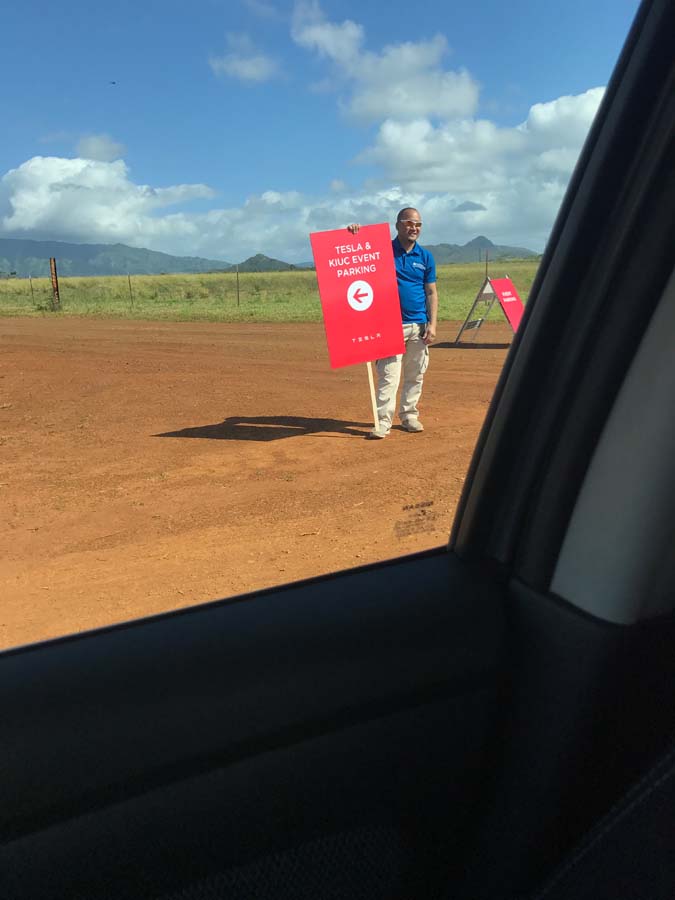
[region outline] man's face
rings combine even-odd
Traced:
[[[414,242],[418,239],[422,225],[421,218],[418,211],[412,208],[406,210],[402,213],[396,223],[396,229],[399,240],[406,243],[410,242]]]

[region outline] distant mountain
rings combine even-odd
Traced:
[[[238,270],[241,272],[254,272],[281,271],[295,270],[302,267],[268,257],[259,253],[238,264]]]
[[[521,259],[536,258],[540,254],[525,248],[495,244],[484,236],[479,236],[462,246],[454,244],[423,245],[433,253],[437,265],[452,263],[463,263],[484,261],[487,253],[489,260],[506,259]],[[306,262],[293,265],[268,257],[262,254],[257,254],[238,265],[239,272],[254,272],[279,271],[314,268],[314,262]]]
[[[135,274],[204,273],[232,270],[235,266],[228,262],[197,257],[181,257],[121,244],[77,244],[64,242],[0,239],[0,278],[14,273],[19,277],[43,277],[49,275],[49,258],[56,257],[59,276],[101,276]],[[495,244],[482,235],[463,245],[451,244],[423,245],[433,253],[437,264],[477,262],[485,260],[486,251],[490,260],[510,258],[533,258],[540,255],[528,249]],[[315,268],[312,262],[290,264],[259,253],[238,264],[239,272],[265,272]]]
[[[258,272],[289,271],[315,269],[314,262],[301,262],[293,264],[269,257],[263,254],[259,253],[238,264],[232,264],[229,271],[236,269],[240,272],[254,273]]]
[[[120,244],[77,244],[64,242],[0,239],[0,272],[4,275],[15,273],[19,277],[37,277],[49,275],[49,258],[54,257],[57,261],[57,269],[60,276],[94,276],[140,274],[182,273],[199,273],[230,268],[231,263],[197,257],[180,257],[141,248],[136,248]]]
[[[478,236],[464,245],[442,243],[437,245],[424,245],[433,255],[437,265],[456,263],[464,263],[484,261],[486,257],[486,251],[489,260],[493,260],[509,258],[524,259],[537,257],[539,254],[526,248],[503,245],[497,245],[484,236]]]

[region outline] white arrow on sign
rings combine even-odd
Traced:
[[[347,299],[350,307],[356,311],[365,311],[370,307],[373,301],[373,289],[371,285],[365,281],[354,281],[349,287],[347,293]]]

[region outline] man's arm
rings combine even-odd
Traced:
[[[437,319],[438,309],[438,298],[436,282],[424,284],[426,298],[427,316],[428,320],[423,337],[424,342],[428,345],[434,342],[436,338]]]

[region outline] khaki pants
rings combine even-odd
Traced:
[[[422,338],[426,326],[407,322],[403,327],[405,346],[405,353],[377,360],[376,367],[378,376],[377,405],[380,428],[385,431],[391,428],[395,410],[398,386],[403,372],[403,384],[399,408],[399,417],[403,423],[418,418],[418,403],[422,392],[423,378],[428,365],[429,351]]]

